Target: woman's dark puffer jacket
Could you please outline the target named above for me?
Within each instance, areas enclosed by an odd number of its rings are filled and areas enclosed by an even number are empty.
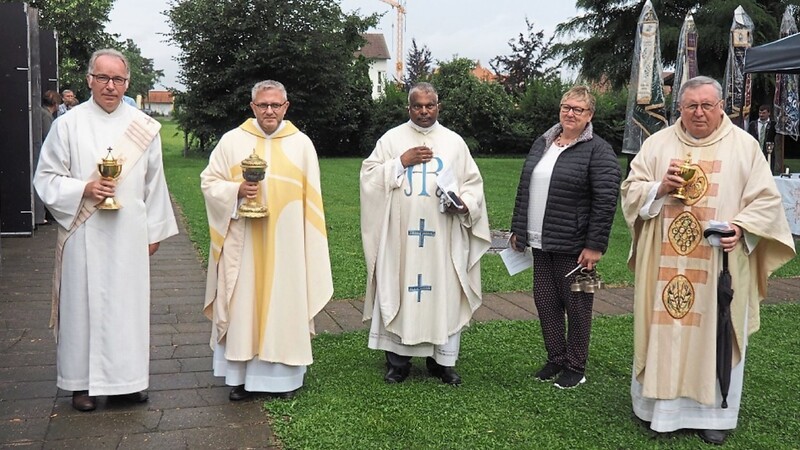
[[[621,179],[620,167],[612,147],[603,139],[593,134],[590,122],[575,144],[562,152],[554,166],[545,211],[542,234],[542,251],[578,255],[585,248],[603,252],[607,250],[609,236],[616,209]],[[528,214],[531,173],[549,147],[561,131],[561,126],[557,124],[534,142],[526,158],[520,178],[512,221],[512,232],[516,237],[517,250],[522,250],[528,243]]]

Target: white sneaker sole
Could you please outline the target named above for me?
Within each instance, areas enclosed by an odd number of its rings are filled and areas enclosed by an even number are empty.
[[[558,382],[554,383],[554,386],[560,389],[571,389],[577,387],[577,386],[586,382],[586,378],[585,376],[581,378],[581,379],[576,385],[572,386],[562,386],[557,383]]]

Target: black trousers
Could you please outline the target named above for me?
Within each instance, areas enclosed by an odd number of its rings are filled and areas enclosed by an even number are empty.
[[[576,267],[579,254],[575,255],[547,252],[537,249],[532,249],[533,257],[533,297],[538,313],[548,361],[577,372],[584,374],[588,357],[592,319],[593,294],[582,292],[571,292],[570,285],[574,282],[578,271],[568,277],[564,276]]]

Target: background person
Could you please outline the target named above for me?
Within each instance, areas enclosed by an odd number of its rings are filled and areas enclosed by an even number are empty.
[[[213,323],[211,341],[214,375],[225,377],[226,384],[234,386],[229,395],[231,401],[249,398],[252,392],[267,392],[271,397],[290,398],[303,384],[307,366],[312,363],[311,335],[314,331],[313,319],[332,297],[333,288],[317,155],[311,140],[284,117],[290,105],[284,85],[276,81],[268,80],[257,83],[252,89],[250,105],[254,115],[237,128],[226,133],[211,154],[208,165],[201,174],[201,186],[206,204],[211,237],[211,245],[204,313]],[[254,152],[268,164],[266,179],[260,182],[244,181],[240,163]],[[247,219],[238,215],[238,205],[251,198],[268,207],[270,216],[258,219]]]
[[[533,257],[533,297],[538,312],[548,360],[534,376],[541,381],[555,380],[556,387],[571,388],[585,382],[592,318],[593,293],[570,291],[578,272],[566,277],[578,265],[592,271],[608,246],[609,236],[615,213],[621,175],[618,161],[611,145],[595,134],[591,122],[595,106],[595,98],[585,86],[576,86],[565,93],[561,100],[559,121],[535,141],[525,160],[517,192],[512,222],[511,247],[519,251],[531,246]]]
[[[752,121],[748,124],[748,132],[758,141],[765,158],[767,158],[767,150],[766,143],[770,142],[774,144],[775,140],[775,123],[770,118],[770,105],[760,105],[758,112],[758,120]],[[776,156],[773,151],[770,161],[770,169],[773,174],[776,173]]]
[[[760,327],[759,305],[766,295],[767,277],[796,254],[779,193],[756,141],[731,122],[722,109],[722,88],[715,80],[701,75],[685,82],[679,91],[680,121],[648,138],[632,162],[629,177],[622,183],[622,202],[625,218],[633,237],[628,266],[635,271],[634,312],[634,354],[631,393],[634,414],[657,432],[669,432],[680,429],[698,429],[701,438],[709,443],[723,444],[728,431],[736,428],[740,406],[748,336]],[[731,381],[726,408],[721,408],[721,394],[716,374],[717,300],[718,276],[721,270],[720,252],[710,247],[702,233],[714,220],[735,231],[735,236],[720,239],[720,245],[728,255],[734,293],[730,311],[734,334]],[[687,160],[697,172],[685,187],[686,199],[680,200],[668,195],[683,184],[680,165]]]
[[[368,274],[363,320],[372,319],[368,344],[369,348],[384,351],[387,359],[385,381],[395,384],[404,381],[409,374],[412,356],[425,357],[428,372],[447,384],[458,385],[462,379],[454,369],[459,353],[461,332],[481,303],[480,257],[489,249],[490,237],[481,175],[463,139],[437,122],[439,110],[438,96],[432,85],[419,82],[409,92],[409,121],[390,130],[379,139],[373,152],[362,164],[360,176],[362,238]],[[452,179],[452,190],[463,207],[450,206],[441,211],[436,187],[446,177]]]
[[[159,124],[134,108],[120,107],[130,74],[127,59],[116,50],[105,49],[94,52],[88,64],[87,83],[93,95],[92,100],[79,105],[55,122],[43,145],[34,181],[36,190],[58,224],[52,319],[57,339],[57,387],[73,392],[72,406],[81,411],[95,410],[97,395],[108,395],[135,402],[146,402],[149,380],[150,258],[157,250],[161,241],[178,232],[163,171]],[[98,163],[107,156],[110,147],[115,158],[122,162],[122,174],[118,180],[99,178]],[[115,211],[98,211],[94,205],[112,195],[123,207]]]

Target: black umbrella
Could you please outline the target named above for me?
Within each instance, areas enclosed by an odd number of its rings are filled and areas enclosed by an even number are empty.
[[[733,299],[734,292],[732,288],[732,282],[730,273],[728,269],[728,253],[723,251],[722,256],[723,267],[718,279],[717,294],[717,315],[716,364],[716,371],[722,399],[721,408],[728,408],[727,397],[730,385],[733,341],[734,337],[730,306]],[[731,229],[723,230],[711,228],[704,231],[704,237],[708,238],[714,234],[721,238],[735,236],[735,231]]]

